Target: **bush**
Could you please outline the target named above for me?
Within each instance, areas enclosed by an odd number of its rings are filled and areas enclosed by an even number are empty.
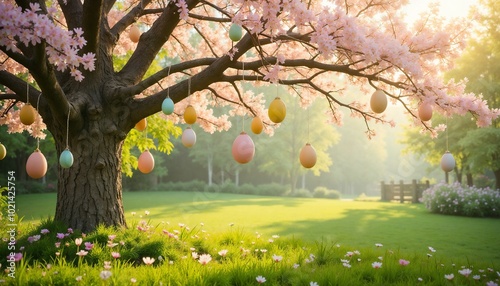
[[[315,198],[323,198],[336,199],[340,199],[341,195],[341,194],[339,191],[335,190],[331,190],[325,187],[320,187],[322,186],[315,188],[312,196]]]
[[[431,212],[444,214],[459,215],[475,217],[500,217],[500,192],[489,188],[465,187],[458,183],[450,184],[440,183],[442,184],[437,184],[423,192],[422,201]]]
[[[293,192],[290,192],[289,195],[291,197],[298,197],[311,198],[312,196],[311,192],[309,190],[305,189],[297,189]]]
[[[255,194],[257,195],[270,196],[281,196],[285,194],[287,190],[287,186],[280,184],[275,183],[272,183],[268,184],[263,184],[255,188],[257,189]]]

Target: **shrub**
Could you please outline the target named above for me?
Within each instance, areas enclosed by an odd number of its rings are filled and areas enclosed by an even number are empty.
[[[340,199],[341,195],[341,194],[339,191],[335,190],[331,190],[325,187],[320,187],[322,186],[315,188],[312,196],[315,198],[323,198],[336,199]]]
[[[287,186],[280,184],[275,183],[272,183],[268,184],[263,184],[255,188],[257,188],[255,195],[271,196],[281,196],[285,194],[287,190]]]
[[[475,217],[500,217],[500,192],[489,188],[465,187],[458,183],[450,184],[440,183],[424,191],[422,198],[422,201],[431,212],[444,214],[459,215]]]
[[[291,192],[290,191],[289,196],[294,197],[298,197],[311,198],[312,196],[311,192],[309,190],[305,189],[297,189],[293,192]]]

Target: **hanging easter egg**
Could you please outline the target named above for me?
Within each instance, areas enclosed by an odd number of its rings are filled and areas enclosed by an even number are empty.
[[[314,148],[310,143],[306,143],[306,144],[301,150],[299,156],[300,162],[303,167],[307,168],[311,168],[315,165],[317,160],[317,156],[316,152]]]
[[[36,118],[36,111],[30,103],[24,104],[20,111],[20,120],[23,124],[28,125],[29,125],[33,124]]]
[[[268,111],[268,115],[270,120],[275,123],[279,123],[283,121],[286,116],[286,107],[284,103],[280,98],[281,97],[276,97],[270,104]]]
[[[236,24],[233,23],[230,27],[229,32],[229,37],[232,41],[236,42],[240,40],[242,36],[242,28],[240,25]]]
[[[168,97],[164,99],[162,103],[162,112],[167,115],[169,115],[173,113],[174,109],[174,104],[173,100],[169,97]]]
[[[154,158],[150,152],[149,150],[145,150],[139,157],[138,162],[138,168],[142,173],[146,174],[151,172],[154,168],[155,163]]]
[[[27,173],[31,178],[36,179],[42,178],[45,175],[47,171],[47,162],[45,157],[39,149],[36,149],[29,157],[26,164],[26,169]]]
[[[232,147],[232,154],[234,159],[239,163],[244,164],[249,162],[253,159],[255,152],[255,146],[253,141],[249,135],[242,131],[234,141]]]
[[[197,116],[196,111],[192,105],[188,105],[184,113],[184,119],[187,124],[193,124],[196,122],[197,118]]]
[[[61,154],[59,158],[59,162],[62,168],[69,168],[73,165],[74,161],[74,159],[73,155],[69,149],[65,149]]]
[[[418,114],[419,118],[423,121],[427,121],[431,119],[433,114],[433,112],[432,105],[428,103],[421,103],[418,108]]]
[[[372,95],[370,100],[370,104],[372,111],[376,113],[380,113],[384,112],[387,106],[387,97],[383,91],[379,89],[377,89]]]
[[[142,131],[146,129],[147,125],[147,120],[148,119],[144,118],[142,119],[137,123],[136,123],[135,127],[138,131]]]
[[[0,143],[0,160],[3,160],[6,156],[7,152],[5,147],[4,145]]]
[[[140,30],[136,25],[132,25],[130,28],[129,33],[129,37],[132,42],[137,43],[139,41],[141,34]]]
[[[452,171],[455,167],[456,163],[454,158],[452,154],[448,151],[447,150],[443,156],[442,156],[440,164],[443,171],[448,172]]]
[[[251,129],[254,134],[260,134],[262,132],[263,128],[263,123],[260,117],[254,117],[251,122]]]
[[[187,127],[183,132],[181,139],[182,142],[184,146],[189,148],[190,147],[194,146],[196,142],[196,134],[192,128],[191,127]]]

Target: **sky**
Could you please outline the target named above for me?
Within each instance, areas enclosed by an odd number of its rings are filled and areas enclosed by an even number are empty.
[[[470,6],[478,2],[478,0],[437,0],[439,1],[433,0],[410,0],[410,3],[407,9],[412,13],[408,12],[409,16],[415,15],[416,16],[427,9],[429,3],[434,2],[439,2],[441,7],[440,12],[443,16],[450,17],[463,17],[467,16]]]

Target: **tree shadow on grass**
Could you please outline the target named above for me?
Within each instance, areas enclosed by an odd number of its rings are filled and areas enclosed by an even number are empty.
[[[291,222],[274,222],[264,226],[263,231],[271,231],[286,236],[292,236],[300,239],[318,241],[324,240],[334,243],[356,247],[375,247],[375,244],[382,243],[387,249],[400,250],[411,253],[417,252],[457,259],[471,259],[475,261],[491,262],[497,265],[500,261],[500,220],[489,218],[477,218],[448,216],[430,213],[421,205],[386,203],[384,208],[372,209],[347,209],[339,218],[328,218],[324,220],[312,220],[308,219]],[[429,245],[438,250],[435,254],[429,251]]]

